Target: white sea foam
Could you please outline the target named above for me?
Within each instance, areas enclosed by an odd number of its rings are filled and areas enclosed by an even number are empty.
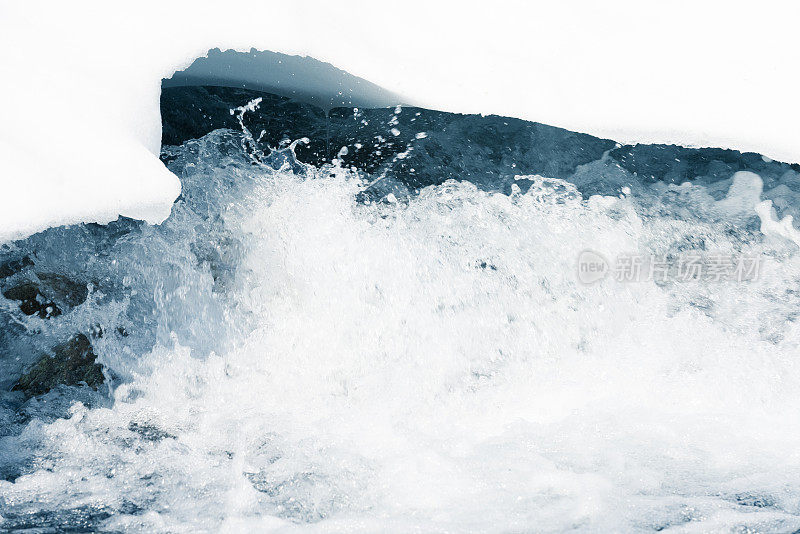
[[[352,200],[363,185],[358,177],[340,168],[273,171],[246,163],[203,163],[209,147],[193,141],[184,152],[184,191],[195,213],[221,211],[221,223],[239,241],[238,264],[220,293],[209,271],[197,268],[184,242],[199,228],[197,219],[177,205],[165,226],[154,229],[148,254],[162,255],[159,269],[185,269],[171,289],[161,276],[155,300],[159,326],[154,348],[138,359],[109,336],[95,343],[102,359],[119,377],[112,405],[89,408],[77,402],[66,419],[32,420],[19,435],[3,439],[0,455],[25,467],[16,482],[0,482],[4,516],[115,511],[96,528],[172,532],[266,530],[357,531],[648,531],[667,528],[677,532],[732,531],[782,532],[800,528],[800,374],[794,286],[800,267],[793,243],[765,240],[742,224],[719,219],[727,215],[741,217],[760,186],[752,176],[735,178],[727,199],[710,203],[698,193],[686,201],[697,206],[690,218],[656,194],[584,199],[570,183],[533,176],[531,189],[508,196],[481,191],[469,183],[447,182],[401,202],[364,205]],[[684,250],[701,240],[705,249],[755,254],[764,259],[761,277],[748,283],[618,283],[610,279],[589,286],[579,283],[573,266],[581,251],[591,247],[609,257],[628,252],[667,253]],[[235,180],[243,192],[235,205],[214,197]],[[121,263],[143,250],[133,241],[118,251]],[[687,194],[683,186],[668,186],[664,198]],[[129,286],[147,282],[127,277]]]

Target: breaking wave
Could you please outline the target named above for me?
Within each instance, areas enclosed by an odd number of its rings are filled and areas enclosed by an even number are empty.
[[[456,180],[367,202],[358,195],[374,181],[338,161],[316,167],[296,161],[292,146],[259,154],[249,133],[224,129],[164,150],[163,156],[184,187],[168,221],[156,227],[123,218],[108,226],[82,225],[52,229],[3,248],[4,289],[24,283],[39,287],[30,315],[20,315],[18,300],[1,298],[4,390],[34,362],[36,356],[75,334],[71,346],[90,346],[103,370],[94,388],[58,385],[39,395],[5,390],[0,397],[0,531],[29,528],[185,532],[229,530],[451,532],[565,531],[787,532],[800,528],[800,367],[797,360],[800,263],[790,224],[778,222],[767,199],[788,214],[796,204],[790,178],[765,192],[759,176],[745,172],[711,184],[643,183],[606,158],[579,167],[578,175],[616,185],[621,174],[640,185],[613,195],[585,195],[569,181],[535,175],[518,177],[506,192]],[[760,274],[748,281],[694,279],[579,282],[575,263],[587,248],[606,258],[633,255],[675,258],[690,251],[759,258]],[[71,292],[67,280],[87,289]]]

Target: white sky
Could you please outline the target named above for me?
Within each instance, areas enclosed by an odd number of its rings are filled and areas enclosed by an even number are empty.
[[[0,2],[0,240],[26,235],[52,224],[114,219],[118,213],[157,222],[166,216],[179,188],[178,181],[156,159],[160,136],[158,101],[160,80],[212,48],[264,49],[313,56],[405,96],[407,101],[438,109],[511,115],[627,142],[674,142],[691,146],[717,146],[756,151],[784,161],[800,162],[800,40],[796,26],[800,16],[800,2],[651,2],[647,1],[563,2],[347,2],[164,2]]]

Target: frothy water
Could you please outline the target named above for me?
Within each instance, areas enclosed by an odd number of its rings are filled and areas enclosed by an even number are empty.
[[[18,332],[36,331],[42,344],[74,329],[100,324],[105,334],[92,341],[108,376],[109,395],[65,387],[23,405],[24,419],[13,420],[14,396],[4,400],[6,430],[1,441],[0,529],[75,526],[112,531],[175,532],[264,530],[339,532],[549,532],[560,531],[789,532],[800,528],[800,334],[796,323],[800,266],[796,244],[780,235],[765,235],[753,205],[767,195],[756,175],[742,175],[716,185],[643,185],[620,195],[585,198],[567,181],[528,175],[507,195],[453,181],[389,202],[357,203],[364,177],[334,165],[319,169],[297,163],[288,148],[256,162],[241,134],[221,129],[201,139],[166,149],[171,169],[182,177],[184,193],[166,224],[155,227],[131,223],[111,239],[86,227],[60,228],[30,239],[30,247],[55,242],[66,250],[49,267],[83,275],[92,283],[87,301],[68,313],[58,327],[33,315]],[[759,257],[762,272],[752,281],[618,282],[612,279],[582,285],[576,274],[576,260],[588,248],[609,258],[630,253],[668,255],[697,250]],[[599,160],[580,171],[595,176],[624,172]]]

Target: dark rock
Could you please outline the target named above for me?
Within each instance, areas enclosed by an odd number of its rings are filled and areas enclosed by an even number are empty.
[[[302,161],[321,161],[327,156],[325,114],[321,109],[311,105],[297,102],[285,97],[242,89],[222,87],[204,86],[166,88],[162,90],[161,104],[162,122],[162,145],[179,145],[189,139],[197,139],[216,129],[224,128],[240,130],[238,119],[230,110],[243,105],[256,98],[263,98],[258,111],[245,113],[243,122],[256,138],[260,137],[266,146],[277,147],[285,138],[290,141],[303,137],[309,137],[311,145],[297,147],[298,156],[303,155]]]
[[[10,300],[20,301],[20,310],[27,315],[32,315],[36,314],[40,317],[46,319],[60,315],[63,310],[67,310],[79,305],[85,301],[88,295],[88,291],[86,285],[72,280],[62,275],[50,273],[37,273],[38,283],[31,281],[26,281],[13,286],[3,292],[3,296]]]
[[[567,178],[581,165],[601,158],[603,153],[615,147],[615,142],[542,124],[496,116],[465,115],[411,107],[373,109],[333,108],[327,114],[320,108],[267,93],[237,88],[195,86],[163,88],[161,97],[162,145],[178,145],[189,139],[197,139],[219,128],[241,129],[238,119],[229,111],[258,98],[262,99],[258,109],[244,114],[243,122],[264,151],[304,137],[309,139],[309,144],[296,146],[296,154],[299,161],[317,166],[339,157],[345,166],[352,166],[365,173],[393,177],[412,190],[439,183],[452,178],[471,181],[481,186],[492,187],[503,177],[539,173],[558,178]],[[343,147],[347,147],[346,154],[339,154]]]
[[[26,255],[21,258],[7,261],[0,263],[0,278],[6,278],[20,272],[28,266],[33,266],[34,262]]]
[[[610,152],[609,156],[623,168],[645,179],[665,181],[671,183],[681,183],[703,177],[712,182],[729,178],[738,171],[746,170],[759,174],[768,188],[789,170],[800,171],[800,165],[791,165],[764,159],[761,155],[754,153],[742,153],[734,150],[715,148],[694,149],[673,145],[656,144],[652,145],[637,144],[618,147]]]
[[[37,273],[37,276],[42,283],[42,287],[47,294],[56,301],[65,305],[70,308],[80,305],[85,301],[88,295],[88,290],[86,284],[74,281],[62,275],[50,273]]]
[[[45,297],[40,291],[38,285],[31,282],[26,282],[15,286],[3,292],[3,296],[10,300],[20,301],[20,310],[25,314],[30,316],[36,314],[42,318],[48,318],[60,315],[61,311],[55,303]]]
[[[401,102],[403,98],[362,78],[357,77],[330,64],[305,56],[296,56],[251,48],[249,52],[214,49],[208,51],[206,55],[198,58],[188,67],[173,74],[170,78],[162,80],[162,87],[199,86],[218,86],[248,89],[289,97],[297,101],[312,104],[326,110],[339,106],[356,106],[366,108],[393,106]]]
[[[326,114],[321,108],[264,92],[232,87],[188,86],[162,88],[161,104],[164,145],[178,145],[189,139],[199,138],[218,128],[242,129],[237,119],[230,111],[256,98],[262,98],[259,108],[244,115],[243,122],[266,153],[288,140],[310,138],[308,146],[298,145],[296,152],[299,161],[317,166],[339,157],[344,166],[353,167],[373,177],[375,192],[365,191],[364,199],[379,199],[383,192],[412,191],[450,179],[469,181],[486,190],[509,192],[514,175],[536,174],[570,181],[583,165],[601,160],[607,153],[610,165],[643,181],[663,181],[674,183],[703,178],[710,182],[728,179],[737,171],[748,170],[759,174],[767,187],[772,187],[788,171],[800,172],[800,166],[767,160],[758,154],[711,148],[694,149],[671,145],[620,145],[612,141],[543,124],[506,117],[458,114],[412,107],[360,109],[345,107],[332,108]],[[618,194],[618,185],[613,182],[597,184],[575,180],[578,189],[587,194]]]
[[[497,190],[515,175],[536,174],[565,179],[572,175],[579,166],[601,158],[604,152],[614,147],[614,142],[546,125],[506,117],[456,114],[404,106],[397,114],[395,109],[358,110],[338,108],[330,112],[330,134],[331,156],[343,146],[348,147],[347,154],[342,157],[343,163],[369,173],[395,178],[411,190],[442,183],[448,179],[467,180],[485,189]]]
[[[60,384],[74,386],[85,384],[95,390],[104,382],[104,378],[101,365],[96,363],[96,357],[89,339],[83,334],[76,334],[67,341],[54,347],[52,355],[43,355],[39,360],[29,371],[22,376],[12,390],[21,391],[28,397],[44,394]]]

